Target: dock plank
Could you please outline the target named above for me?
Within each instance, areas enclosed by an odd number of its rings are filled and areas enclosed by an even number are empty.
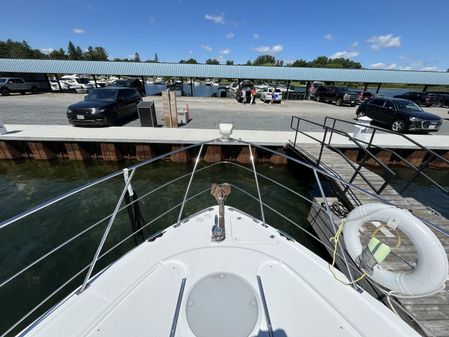
[[[424,336],[449,337],[449,282],[446,282],[446,288],[442,291],[431,296],[420,298],[401,298],[397,299],[410,313],[427,331],[417,330]],[[387,185],[380,196],[393,204],[410,211],[425,220],[430,221],[447,230],[449,226],[449,220],[436,213],[415,199],[401,196],[391,185]],[[331,174],[336,174],[345,180],[351,179],[355,171],[347,161],[337,153],[325,147],[321,154],[321,168],[326,170]],[[396,256],[390,256],[383,262],[383,266],[389,270],[404,271],[412,268],[400,259],[405,260],[413,265],[417,260],[416,248],[405,237],[400,247],[395,252]],[[316,165],[320,150],[320,144],[302,144],[294,148],[296,152]],[[353,207],[368,203],[378,202],[376,199],[352,187],[346,194]],[[325,218],[312,224],[320,238],[330,244],[329,237],[333,235],[333,229],[324,223]],[[376,189],[385,183],[384,178],[363,167],[361,171]],[[354,179],[353,184],[375,194],[369,185],[361,176]],[[441,241],[448,256],[449,256],[449,238],[433,229],[432,230]],[[367,242],[371,231],[367,231],[361,235],[362,241]],[[395,240],[385,237],[380,231],[378,236],[391,243]],[[338,188],[343,192],[345,187],[342,183],[338,183]],[[338,261],[341,270],[342,261]],[[354,167],[358,167],[357,163],[353,162]],[[364,288],[367,284],[361,284]],[[369,289],[371,295],[373,290]],[[324,226],[327,228],[317,228]]]

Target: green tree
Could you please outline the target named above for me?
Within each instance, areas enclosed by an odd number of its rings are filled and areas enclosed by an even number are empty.
[[[63,60],[67,59],[67,56],[64,50],[65,49],[60,48],[59,49],[51,51],[49,54],[49,58],[52,59]]]
[[[226,65],[234,65],[234,61],[232,60],[227,60],[226,63]]]
[[[195,59],[191,58],[187,60],[180,60],[179,63],[190,64],[198,64],[198,63]]]
[[[107,61],[108,59],[108,54],[106,50],[102,47],[95,47],[94,50],[95,56],[95,60],[102,61]]]
[[[207,59],[206,62],[206,64],[215,65],[219,65],[220,63],[217,59],[211,58],[212,59]]]
[[[274,56],[268,55],[261,55],[256,58],[253,63],[254,66],[273,66],[276,64],[276,60]]]
[[[159,59],[157,53],[155,53],[154,62],[157,63],[159,62]]]
[[[75,45],[70,41],[69,40],[67,51],[67,55],[69,60],[79,60],[83,59],[83,54],[81,49],[79,46],[75,47]]]
[[[308,62],[302,59],[297,59],[299,60],[295,60],[292,64],[289,65],[292,67],[306,67],[308,66]]]
[[[136,62],[141,62],[140,56],[138,52],[135,52],[133,61]]]
[[[245,65],[249,66],[253,65],[252,64],[251,60],[248,60]]]

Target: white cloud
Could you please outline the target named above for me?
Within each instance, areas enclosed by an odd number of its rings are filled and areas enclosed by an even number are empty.
[[[221,54],[225,55],[230,54],[231,50],[230,52],[230,49],[222,49],[221,51],[220,49],[220,54]]]
[[[154,23],[153,24],[156,22],[156,17],[154,16],[150,16],[149,19],[150,23]]]
[[[78,28],[74,28],[72,31],[77,34],[84,34],[86,31],[84,29]]]
[[[224,34],[226,35],[224,36],[228,39],[230,39],[234,37],[234,33],[231,32],[231,33]]]
[[[403,66],[398,69],[402,70],[414,70],[413,67],[409,66]]]
[[[40,51],[45,54],[48,54],[52,52],[53,50],[54,52],[54,48],[40,48]]]
[[[212,51],[212,47],[211,47],[208,45],[201,45],[201,48],[205,49],[207,51]]]
[[[349,59],[355,57],[359,55],[359,52],[357,51],[339,51],[341,52],[337,52],[328,58],[332,59],[341,58],[345,58]]]
[[[272,53],[278,53],[282,51],[283,50],[283,46],[278,44],[279,45],[274,45],[272,48]]]
[[[257,33],[253,33],[253,37],[255,40],[259,40],[260,39],[260,35]]]
[[[426,67],[419,69],[422,71],[436,71],[440,72],[441,71],[445,71],[445,70],[438,67],[432,66],[428,66],[430,67]]]
[[[204,16],[206,20],[208,20],[212,21],[217,24],[224,24],[224,14],[218,15],[213,15],[207,14]]]
[[[334,40],[334,36],[330,34],[326,34],[322,37],[326,40]]]
[[[352,44],[352,48],[356,48],[359,44],[359,42],[358,41],[354,41]]]
[[[262,46],[255,48],[250,49],[252,50],[260,53],[271,54],[275,54],[279,53],[283,50],[283,46],[279,44],[277,45],[273,45],[272,47],[268,46]]]
[[[190,50],[188,53],[190,55],[194,54],[192,53],[194,52]]]
[[[382,48],[396,48],[400,47],[401,43],[400,41],[401,37],[402,36],[394,36],[391,34],[387,34],[389,35],[384,35],[374,36],[370,37],[367,41],[367,43],[371,44],[371,49],[375,51],[379,50]]]
[[[393,63],[394,64],[377,63],[369,65],[369,68],[374,69],[384,69],[389,70],[398,68],[397,67],[397,65]]]

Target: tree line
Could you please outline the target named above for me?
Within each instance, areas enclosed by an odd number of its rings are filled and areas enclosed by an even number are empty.
[[[75,60],[102,61],[110,61],[109,56],[105,48],[98,46],[90,46],[84,50],[70,41],[68,43],[67,49],[59,48],[46,53],[38,49],[32,49],[26,41],[19,42],[8,39],[7,41],[0,41],[0,58],[38,59]],[[276,66],[324,68],[340,68],[361,69],[362,65],[358,62],[343,58],[336,58],[332,59],[325,56],[320,56],[311,61],[307,61],[303,59],[298,59],[291,63],[287,63],[282,60],[277,60],[273,55],[261,55],[253,61],[249,60],[243,65],[254,66]],[[126,62],[160,62],[156,52],[154,58],[142,61],[138,52],[136,52],[133,57],[127,58],[115,58],[111,61]],[[190,64],[198,64],[197,60],[192,58],[185,60],[180,60],[179,63]],[[219,60],[211,58],[206,60],[206,64],[215,65],[221,64]],[[223,64],[230,65],[234,65],[234,60],[228,60]]]

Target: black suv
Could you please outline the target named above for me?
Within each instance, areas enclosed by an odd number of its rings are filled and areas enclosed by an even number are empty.
[[[357,102],[358,94],[349,87],[328,87],[320,86],[316,91],[314,95],[317,102],[330,102],[334,103],[338,106],[344,104],[352,106],[355,106]]]
[[[357,117],[367,116],[375,121],[388,126],[392,131],[399,132],[413,131],[428,132],[437,132],[442,124],[442,120],[439,116],[423,111],[423,109],[413,102],[409,100],[396,98],[375,98],[362,103],[358,108],[356,113]]]
[[[427,93],[425,92],[406,92],[406,93],[399,95],[395,95],[394,98],[401,98],[410,100],[414,102],[419,105],[426,105],[424,106],[429,107],[434,104],[433,103],[433,97]]]
[[[67,111],[67,116],[70,123],[76,126],[83,125],[105,125],[112,126],[117,124],[119,120],[133,117],[137,115],[137,105],[142,99],[140,94],[136,89],[130,88],[116,88],[108,87],[106,88],[92,89],[83,101],[70,105]]]

